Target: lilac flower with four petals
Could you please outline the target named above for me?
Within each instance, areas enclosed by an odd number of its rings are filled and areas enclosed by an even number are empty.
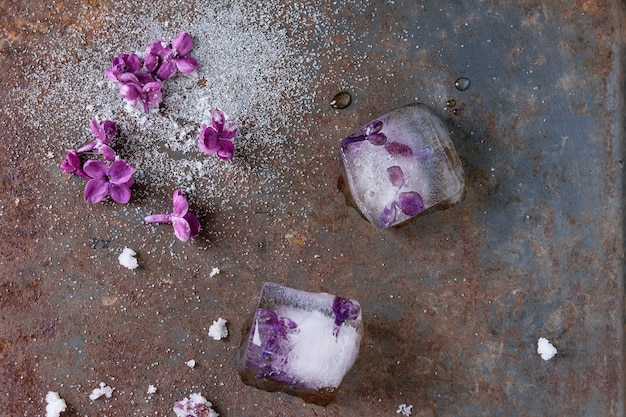
[[[84,173],[81,162],[80,157],[76,150],[71,150],[67,152],[65,159],[60,163],[60,169],[67,174],[75,174],[87,180],[92,179],[88,175]]]
[[[146,114],[150,112],[149,107],[158,105],[162,100],[162,94],[161,90],[163,83],[146,74],[139,74],[125,73],[119,76],[119,88],[121,97],[134,107],[140,102],[143,103],[143,107]]]
[[[182,193],[180,189],[176,189],[173,194],[173,212],[169,214],[155,214],[145,217],[144,221],[147,223],[169,223],[173,224],[175,236],[184,243],[191,237],[194,237],[198,235],[200,230],[200,224],[196,216],[192,213],[188,211],[189,208],[187,200]]]
[[[133,183],[132,175],[134,171],[133,167],[123,160],[118,159],[109,166],[103,161],[90,160],[86,162],[83,167],[84,171],[90,178],[85,186],[84,193],[84,198],[87,203],[94,204],[100,202],[109,194],[114,201],[125,204],[131,199],[130,187]]]
[[[116,135],[117,131],[115,122],[109,120],[105,120],[102,125],[98,124],[96,120],[92,119],[90,122],[90,128],[93,134],[96,139],[90,143],[80,148],[76,152],[79,154],[84,152],[93,151],[98,154],[102,154],[107,161],[114,161],[116,155],[114,150],[108,145],[113,137]]]
[[[199,145],[202,151],[209,155],[216,154],[221,160],[232,160],[234,152],[234,145],[231,140],[237,133],[238,127],[236,123],[226,121],[226,117],[222,111],[216,108],[212,113],[211,127],[203,124],[199,139]]]
[[[146,68],[149,72],[153,73],[162,80],[167,80],[171,78],[176,74],[177,70],[184,74],[190,73],[197,69],[199,65],[195,59],[187,54],[193,49],[192,39],[188,33],[182,33],[173,38],[172,43],[169,44],[162,40],[154,41],[148,48],[144,58]]]
[[[122,74],[129,73],[134,74],[139,73],[142,67],[142,63],[139,57],[135,54],[121,54],[114,58],[111,67],[105,71],[105,75],[113,82],[118,82],[119,78]]]
[[[424,205],[423,200],[420,194],[414,191],[406,192],[399,192],[406,184],[403,171],[399,166],[392,166],[387,169],[389,179],[391,183],[397,190],[394,200],[383,209],[379,217],[379,222],[382,228],[388,228],[394,223],[397,218],[399,208],[406,216],[413,216],[418,214],[424,210]]]

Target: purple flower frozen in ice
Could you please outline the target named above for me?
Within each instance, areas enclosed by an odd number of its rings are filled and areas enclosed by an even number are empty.
[[[115,201],[121,203],[127,203],[131,198],[130,187],[133,183],[132,175],[134,171],[133,167],[123,160],[118,159],[109,166],[103,161],[90,160],[86,162],[83,167],[84,171],[90,178],[85,187],[84,194],[84,198],[87,203],[94,204],[100,202],[108,195]]]
[[[161,90],[163,83],[146,74],[141,73],[135,74],[129,73],[125,73],[119,76],[119,88],[122,98],[135,107],[139,102],[143,103],[144,112],[149,113],[149,105],[156,106],[162,101],[162,94]]]
[[[125,73],[130,73],[134,74],[138,73],[141,69],[142,63],[139,57],[135,54],[121,54],[113,59],[111,67],[104,72],[107,78],[114,82],[118,82],[121,75]]]
[[[200,230],[200,224],[196,216],[192,213],[188,211],[189,207],[187,200],[182,193],[180,189],[176,189],[173,194],[173,212],[168,214],[155,214],[145,217],[145,222],[150,223],[169,223],[173,224],[175,236],[184,243],[190,238],[197,236]]]
[[[60,169],[67,174],[75,174],[87,180],[92,179],[88,175],[83,172],[82,163],[78,154],[75,150],[71,150],[67,152],[65,159],[60,163]]]
[[[238,128],[237,124],[226,120],[226,117],[222,111],[216,108],[212,113],[211,126],[203,125],[199,137],[199,145],[202,151],[208,154],[216,154],[221,160],[231,160],[234,153],[234,145],[231,139],[236,135]]]
[[[102,125],[98,124],[96,120],[92,119],[90,122],[90,128],[93,134],[96,139],[90,143],[80,148],[76,152],[79,154],[84,152],[93,151],[96,153],[102,154],[107,161],[115,161],[115,151],[108,145],[112,138],[116,135],[117,131],[115,122],[108,120],[104,121]]]
[[[374,120],[359,131],[357,135],[344,138],[341,142],[341,145],[344,146],[351,143],[356,142],[367,140],[375,146],[379,146],[383,145],[387,142],[387,138],[385,134],[381,132],[383,126],[383,122],[379,120]]]
[[[171,45],[162,40],[154,41],[148,48],[144,57],[146,68],[149,72],[153,73],[162,80],[167,80],[171,78],[176,74],[177,70],[184,74],[190,73],[198,68],[198,63],[194,58],[188,55],[193,47],[192,39],[188,33],[182,33],[173,38]]]
[[[338,334],[339,328],[345,321],[349,320],[353,320],[357,319],[360,313],[360,306],[349,299],[341,297],[335,297],[333,301],[332,309],[335,319],[335,327],[333,332],[336,337]]]
[[[389,179],[393,187],[398,189],[393,201],[382,210],[379,216],[379,222],[382,228],[388,228],[394,223],[397,218],[399,208],[406,216],[413,216],[418,214],[424,210],[424,205],[423,200],[420,194],[414,191],[406,192],[400,192],[400,189],[406,185],[403,170],[398,166],[392,166],[387,169]]]

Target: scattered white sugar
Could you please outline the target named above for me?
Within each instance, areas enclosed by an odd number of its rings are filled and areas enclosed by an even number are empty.
[[[227,321],[220,317],[217,321],[213,321],[213,323],[209,329],[208,335],[215,340],[220,340],[228,336],[228,330],[226,326]]]
[[[219,267],[213,267],[209,275],[210,278],[212,278],[219,274],[221,272]]]
[[[147,388],[147,392],[150,396],[151,395],[157,392],[157,388],[153,385],[149,385],[148,390]]]
[[[45,400],[47,405],[46,406],[46,417],[59,417],[61,412],[65,411],[67,407],[65,400],[60,397],[58,393],[51,391],[49,391],[46,396]]]
[[[404,416],[409,416],[411,415],[411,411],[413,407],[413,405],[400,404],[397,411],[396,412],[397,414],[401,414]]]
[[[293,346],[287,360],[287,373],[297,379],[310,388],[316,389],[339,386],[343,378],[353,365],[358,355],[361,336],[355,328],[345,325],[340,328],[336,337],[334,333],[334,319],[318,311],[310,311],[289,307],[277,309],[276,313],[281,317],[288,317],[297,324],[299,331],[289,335],[289,339]]]
[[[188,398],[186,397],[182,400],[175,403],[173,409],[177,417],[219,417],[219,414],[212,409],[212,403],[207,400],[204,396],[199,393],[192,393]]]
[[[136,252],[130,248],[124,247],[123,252],[119,255],[118,260],[121,265],[129,269],[133,270],[138,267],[138,262],[136,258]]]
[[[557,353],[557,350],[546,338],[540,337],[537,343],[537,353],[540,354],[543,360],[547,361],[554,357]]]
[[[190,360],[184,363],[189,367],[192,368],[194,368],[196,364],[196,361],[192,359],[193,360]]]
[[[107,398],[111,398],[112,394],[113,394],[114,388],[111,387],[107,385],[103,382],[101,382],[99,387],[92,390],[91,395],[90,393],[89,398],[93,401],[103,396],[103,394]]]

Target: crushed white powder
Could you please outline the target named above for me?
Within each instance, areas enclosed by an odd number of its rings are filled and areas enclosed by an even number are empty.
[[[397,414],[401,414],[404,416],[409,416],[411,415],[411,411],[413,407],[413,405],[400,404],[396,412]]]
[[[226,326],[227,321],[221,317],[217,320],[213,322],[209,329],[208,335],[215,340],[220,340],[226,338],[228,335],[228,330]]]
[[[65,400],[60,397],[58,393],[49,390],[45,398],[46,404],[46,417],[59,417],[61,412],[65,411],[67,407]]]
[[[157,388],[153,385],[149,385],[147,391],[148,394],[151,395],[157,392]]]
[[[138,262],[136,258],[136,252],[130,248],[124,247],[123,252],[119,255],[118,260],[121,265],[129,269],[133,270],[138,267]]]
[[[113,394],[114,388],[111,387],[107,385],[103,382],[101,382],[98,388],[93,389],[90,395],[89,394],[89,398],[93,401],[103,396],[103,394],[107,398],[111,398],[112,394]]]
[[[207,400],[204,396],[199,393],[192,393],[189,398],[185,397],[182,401],[175,402],[173,409],[177,417],[219,417],[219,414],[212,409],[212,403]]]
[[[209,277],[212,278],[219,274],[221,272],[219,267],[213,267],[210,272]]]
[[[190,360],[184,363],[190,368],[194,368],[196,364],[196,361],[192,359],[193,360]]]
[[[557,349],[550,343],[548,339],[540,337],[537,343],[537,353],[540,354],[543,360],[547,361],[554,357],[557,353]]]

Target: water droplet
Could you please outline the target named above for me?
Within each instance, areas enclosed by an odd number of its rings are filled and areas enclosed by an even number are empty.
[[[349,106],[351,102],[352,97],[351,96],[347,91],[344,91],[337,93],[333,98],[330,103],[331,107],[338,109],[343,109]]]
[[[461,77],[456,80],[454,84],[458,91],[465,91],[470,85],[470,79],[469,79],[465,77]]]
[[[457,103],[455,99],[451,99],[446,102],[446,107],[449,108],[455,108]]]

